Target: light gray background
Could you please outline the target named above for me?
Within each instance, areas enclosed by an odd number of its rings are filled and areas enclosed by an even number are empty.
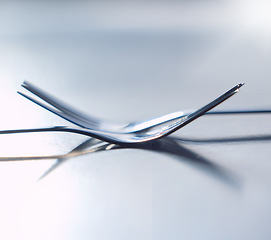
[[[41,1],[0,1],[0,82],[1,129],[31,128],[70,124],[24,99],[16,93],[23,81],[28,80],[85,112],[106,119],[126,122],[151,118],[175,111],[199,108],[241,81],[246,83],[239,93],[218,108],[223,109],[260,108],[270,107],[270,74],[270,19],[262,13],[264,21],[256,21],[258,14],[271,6],[250,9],[243,1],[205,1]],[[43,178],[38,180],[57,160],[49,160],[10,162],[0,162],[0,239],[188,239],[270,239],[271,202],[270,115],[251,116],[203,117],[176,133],[176,137],[206,140],[197,142],[177,141],[174,154],[155,150],[125,149],[98,152],[69,159]],[[69,134],[0,135],[1,156],[29,156],[67,153],[88,138]],[[173,145],[165,140],[165,150]],[[260,1],[254,6],[260,6],[266,2]]]

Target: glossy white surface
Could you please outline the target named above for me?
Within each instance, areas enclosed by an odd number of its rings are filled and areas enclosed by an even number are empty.
[[[170,1],[126,3],[120,1],[96,3],[91,1],[73,2],[15,2],[0,2],[0,82],[1,129],[27,128],[69,124],[21,97],[16,93],[24,79],[28,80],[69,103],[90,114],[107,119],[126,122],[146,119],[175,111],[200,107],[238,83],[247,82],[239,93],[218,108],[224,109],[255,108],[270,107],[271,72],[270,63],[271,58],[269,28],[262,27],[262,21],[244,22],[240,9],[245,9],[241,2],[208,1],[200,2]],[[40,179],[58,160],[40,160],[0,163],[0,239],[119,239],[270,239],[271,201],[270,123],[271,115],[237,117],[205,117],[190,124],[174,136],[179,137],[203,139],[223,138],[224,140],[193,142],[176,142],[163,141],[160,146],[152,146],[153,150],[133,149],[122,149],[97,152],[66,160],[44,177]],[[0,156],[26,156],[68,153],[88,138],[72,134],[42,133],[43,134],[5,135],[0,136]],[[268,14],[264,22],[269,25]]]

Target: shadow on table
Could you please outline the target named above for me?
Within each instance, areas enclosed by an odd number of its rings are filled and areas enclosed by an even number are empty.
[[[241,181],[235,176],[221,167],[216,164],[211,160],[184,146],[182,146],[186,143],[204,144],[227,143],[245,142],[262,141],[271,141],[271,135],[265,135],[263,136],[250,136],[244,137],[224,138],[202,139],[192,139],[184,138],[168,137],[154,141],[139,144],[121,145],[112,144],[104,142],[91,138],[79,145],[75,148],[69,153],[60,158],[58,158],[56,163],[43,174],[39,179],[40,180],[45,177],[57,168],[67,160],[72,157],[75,152],[80,156],[89,153],[87,149],[91,147],[91,153],[95,152],[106,151],[116,149],[139,149],[158,152],[166,154],[169,154],[179,161],[185,161],[193,167],[199,169],[197,170],[203,171],[207,174],[229,186],[236,189],[241,189]]]
[[[189,145],[193,144],[208,144],[231,143],[242,143],[264,141],[271,141],[271,135],[262,135],[260,136],[252,136],[240,137],[224,138],[202,139],[198,139],[178,138],[170,136],[160,139],[144,143],[120,145],[112,144],[91,138],[79,145],[70,152],[62,155],[39,156],[17,157],[0,157],[0,161],[13,161],[36,160],[54,159],[58,160],[38,179],[38,181],[47,176],[67,160],[71,158],[96,152],[113,150],[116,149],[137,149],[158,152],[162,154],[167,154],[173,157],[179,161],[185,162],[194,168],[207,174],[217,180],[237,190],[241,188],[241,181],[235,176],[224,168],[215,163],[212,159],[207,158],[193,150],[189,149]]]

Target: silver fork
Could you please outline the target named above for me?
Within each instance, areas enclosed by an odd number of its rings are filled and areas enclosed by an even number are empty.
[[[138,132],[144,130],[175,120],[180,120],[192,112],[184,111],[180,111],[167,114],[156,118],[141,122],[137,122],[126,124],[118,124],[107,121],[102,120],[85,114],[78,111],[69,106],[47,93],[32,84],[28,82],[24,82],[21,87],[23,87],[44,101],[44,103],[25,94],[21,92],[17,92],[21,95],[42,107],[63,118],[73,123],[78,126],[91,129],[100,130],[111,132],[128,133],[134,132]],[[271,113],[271,110],[237,110],[233,111],[214,111],[206,112],[205,114],[213,115],[224,114],[240,114],[263,113]]]
[[[158,125],[160,127],[153,130],[154,129],[145,129],[137,132],[121,133],[104,131],[100,129],[90,129],[79,127],[63,127],[63,126],[47,128],[30,129],[10,130],[0,131],[1,134],[8,133],[15,133],[38,132],[68,132],[85,135],[99,139],[108,142],[118,144],[131,144],[145,142],[161,138],[166,136],[178,130],[196,119],[215,107],[232,96],[237,93],[244,84],[239,84],[234,87],[219,97],[203,107],[183,117],[172,124],[167,124],[166,126],[162,126]]]

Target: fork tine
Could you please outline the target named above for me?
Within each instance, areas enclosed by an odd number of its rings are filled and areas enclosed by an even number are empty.
[[[97,125],[99,124],[99,120],[98,120],[93,117],[87,116],[81,112],[72,108],[73,107],[68,106],[59,100],[35,86],[33,84],[26,81],[23,82],[22,87],[23,87],[38,97],[54,107],[59,110],[66,114],[67,117],[68,115],[88,123],[96,126]],[[22,94],[25,98],[26,96]],[[32,101],[34,100],[29,99]]]
[[[17,93],[21,95],[31,101],[42,107],[47,110],[61,117],[70,122],[71,122],[76,125],[82,127],[84,127],[86,122],[85,122],[81,119],[76,118],[71,115],[69,115],[50,106],[43,103],[42,102],[35,99],[23,93],[18,91]],[[93,124],[93,127],[97,126]],[[90,124],[89,122],[88,124]]]
[[[240,88],[244,85],[244,83],[240,83],[225,93],[208,104],[199,109],[183,118],[182,120],[178,121],[171,125],[167,127],[162,135],[165,136],[169,135],[174,132],[178,130],[196,119],[203,115],[207,112],[214,108],[226,100],[231,97],[238,92]]]

